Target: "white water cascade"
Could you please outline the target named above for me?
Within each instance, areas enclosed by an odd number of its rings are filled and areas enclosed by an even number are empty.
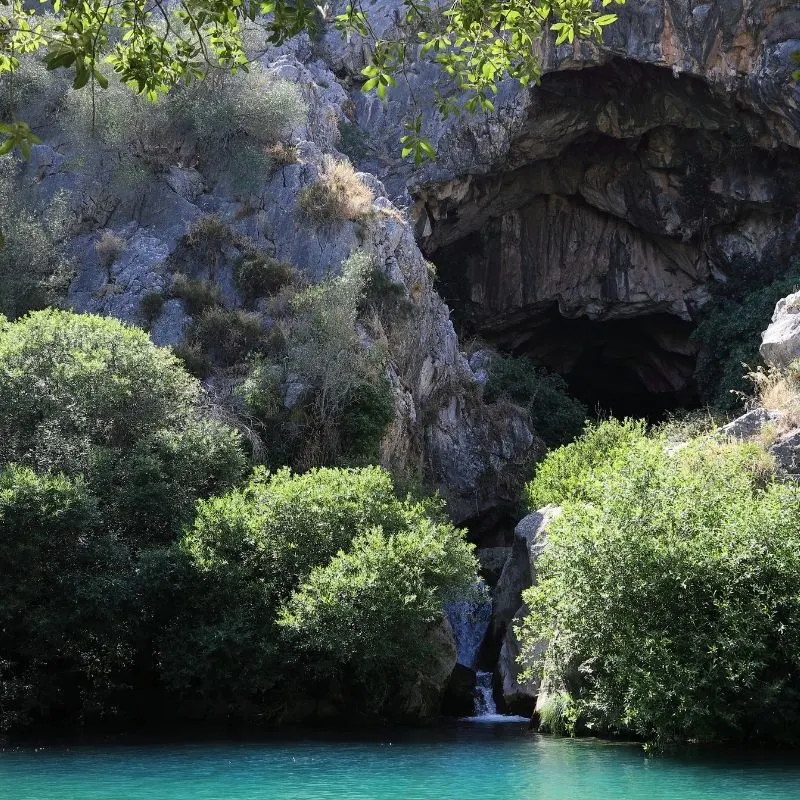
[[[493,672],[479,671],[476,674],[475,701],[474,716],[479,718],[489,716],[497,715],[497,709],[493,694]]]
[[[475,588],[475,592],[468,597],[448,604],[446,611],[456,642],[458,663],[476,670],[481,646],[491,621],[492,609],[491,599],[482,580]],[[525,717],[498,714],[493,692],[493,672],[477,670],[474,694],[474,708],[473,715],[464,719],[474,722],[529,722]]]
[[[449,603],[446,608],[446,613],[453,632],[457,648],[457,662],[472,669],[476,668],[480,648],[491,621],[492,609],[491,600],[482,582],[476,588],[474,595]]]

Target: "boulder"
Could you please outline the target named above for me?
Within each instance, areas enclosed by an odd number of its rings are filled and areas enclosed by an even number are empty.
[[[528,607],[524,605],[519,608],[512,621],[507,628],[497,665],[497,675],[504,704],[507,712],[524,716],[532,716],[539,691],[539,680],[523,681],[520,676],[524,668],[517,660],[521,652],[521,646],[514,627],[528,612]],[[546,647],[546,642],[539,642],[534,649],[537,655],[543,653]]]
[[[512,551],[512,547],[487,547],[485,548],[479,548],[476,552],[476,556],[480,564],[479,571],[486,584],[490,586],[495,586]]]
[[[493,610],[489,638],[495,647],[499,647],[506,633],[508,625],[522,604],[522,592],[535,583],[535,563],[546,544],[546,531],[549,524],[560,512],[560,507],[549,505],[528,515],[519,522],[515,529],[512,547],[492,596]]]
[[[761,408],[756,408],[744,414],[721,428],[720,432],[731,438],[742,440],[746,440],[758,435],[767,424],[777,422],[782,415],[780,411],[774,411]]]
[[[439,623],[432,628],[428,635],[428,658],[425,667],[417,674],[413,680],[402,686],[398,692],[391,715],[393,719],[413,721],[429,721],[439,716],[447,687],[456,665],[457,649],[452,629],[446,617],[442,617]]]
[[[441,712],[447,716],[464,717],[473,715],[475,700],[474,696],[476,681],[476,671],[458,662],[454,668],[447,685],[442,702]]]
[[[792,361],[800,357],[800,292],[796,292],[778,301],[773,315],[771,323],[763,333],[760,353],[763,359],[769,364],[780,367],[788,365]]]
[[[775,458],[781,470],[789,475],[800,477],[800,429],[796,429],[781,435],[778,439],[769,449],[770,454]]]

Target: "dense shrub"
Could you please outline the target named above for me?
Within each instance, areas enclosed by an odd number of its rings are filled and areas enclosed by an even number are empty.
[[[171,296],[182,299],[189,314],[194,316],[200,314],[206,310],[218,306],[221,302],[221,296],[218,286],[208,281],[190,278],[182,273],[175,273],[169,292]]]
[[[263,431],[265,440],[277,444],[272,456],[299,469],[315,466],[360,463],[375,457],[382,436],[394,413],[394,403],[385,375],[386,351],[377,344],[366,344],[359,334],[358,323],[371,263],[363,253],[356,253],[343,264],[341,275],[299,292],[292,298],[290,314],[279,322],[281,353],[257,362],[243,388],[248,407]],[[286,398],[294,393],[291,404]]]
[[[46,207],[38,209],[25,188],[15,178],[16,163],[11,157],[0,157],[0,227],[3,239],[0,249],[0,313],[13,319],[29,311],[57,303],[65,293],[72,276],[71,267],[63,255],[61,245],[70,224],[64,200],[58,197]]]
[[[239,291],[246,300],[250,301],[276,293],[284,287],[302,283],[302,279],[300,273],[293,265],[285,263],[263,253],[252,251],[244,254],[234,266],[234,277]]]
[[[697,359],[695,378],[702,399],[722,411],[733,412],[741,410],[750,389],[746,375],[748,368],[756,368],[761,362],[759,353],[760,335],[768,325],[778,300],[795,290],[800,283],[800,273],[797,266],[785,265],[781,271],[777,266],[741,264],[728,282],[716,288],[693,337],[702,345]]]
[[[295,476],[285,469],[273,475],[259,469],[245,488],[200,503],[195,524],[184,536],[182,547],[197,570],[204,589],[187,612],[164,636],[159,653],[166,683],[209,712],[242,716],[279,714],[280,698],[270,697],[272,687],[312,682],[334,670],[342,681],[349,678],[343,668],[359,655],[373,672],[380,667],[387,681],[405,666],[413,668],[418,634],[436,619],[448,594],[471,582],[476,568],[470,547],[451,525],[443,521],[438,507],[399,499],[387,473],[375,467],[356,470],[322,469]],[[336,591],[324,587],[333,580]]]
[[[569,690],[579,726],[639,736],[657,744],[693,739],[758,739],[795,740],[800,713],[800,639],[800,488],[775,481],[768,457],[757,445],[723,443],[706,437],[675,448],[633,424],[607,423],[589,431],[587,437],[550,456],[560,469],[543,464],[543,475],[553,475],[573,464],[575,477],[550,481],[547,496],[565,508],[548,529],[549,545],[537,564],[538,585],[523,595],[531,611],[521,636],[527,647],[544,638],[550,645],[539,666],[550,685]],[[595,456],[609,452],[613,470]]]
[[[105,524],[140,540],[170,538],[191,515],[196,498],[232,483],[243,470],[243,457],[236,434],[203,415],[201,387],[181,367],[170,351],[156,348],[144,332],[109,318],[42,310],[0,329],[0,463],[18,462],[43,471],[62,471],[71,476],[84,475],[89,488],[100,498]]]
[[[496,355],[492,359],[489,366],[489,377],[485,390],[485,398],[489,403],[503,398],[524,406],[529,410],[536,431],[549,447],[553,447],[572,440],[579,434],[586,418],[586,408],[577,400],[569,395],[567,384],[560,376],[535,365],[526,358]]]
[[[109,535],[103,533],[97,502],[80,478],[73,481],[58,475],[36,475],[31,469],[11,465],[0,469],[0,603],[0,730],[59,717],[78,718],[90,707],[107,699],[113,672],[123,666],[128,654],[125,638],[116,628],[127,595],[125,551]]]
[[[220,307],[210,307],[205,310],[194,320],[187,335],[190,342],[197,344],[208,357],[223,365],[230,365],[243,361],[258,344],[263,333],[259,316],[257,314],[237,309],[227,309]]]
[[[347,666],[350,675],[375,693],[371,705],[398,679],[419,671],[425,662],[427,630],[440,618],[444,602],[466,592],[475,576],[475,560],[461,533],[448,524],[431,522],[412,513],[407,520],[407,528],[391,535],[377,527],[355,538],[347,551],[341,551],[327,564],[314,569],[285,607],[280,624],[291,631],[303,650],[313,654],[314,672],[336,676]]]
[[[298,87],[288,82],[271,79],[256,62],[246,72],[240,71],[235,75],[222,71],[211,74],[204,80],[178,86],[156,103],[132,92],[112,74],[108,75],[109,86],[103,91],[94,93],[70,90],[62,100],[60,114],[64,128],[71,133],[74,143],[86,161],[103,157],[95,148],[98,140],[105,152],[113,154],[114,181],[111,188],[118,195],[139,191],[155,172],[179,161],[182,149],[191,148],[202,169],[216,171],[238,191],[248,191],[257,187],[268,175],[272,161],[265,148],[305,121],[306,109]]]
[[[548,455],[546,459],[537,465],[534,479],[525,488],[525,498],[529,509],[534,510],[549,504],[561,504],[568,501],[589,499],[594,491],[602,487],[606,474],[614,470],[621,459],[627,458],[632,443],[645,436],[646,424],[642,421],[628,419],[620,421],[613,418],[601,424],[587,424],[581,437],[570,445],[563,446]]]

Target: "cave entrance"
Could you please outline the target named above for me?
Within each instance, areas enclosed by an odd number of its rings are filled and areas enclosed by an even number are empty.
[[[698,346],[690,339],[695,324],[667,314],[656,314],[604,321],[563,318],[555,308],[524,321],[520,320],[505,328],[485,326],[471,328],[500,351],[522,356],[561,375],[567,383],[571,393],[586,405],[590,416],[643,417],[651,422],[660,422],[675,411],[696,409],[700,403],[693,377]]]

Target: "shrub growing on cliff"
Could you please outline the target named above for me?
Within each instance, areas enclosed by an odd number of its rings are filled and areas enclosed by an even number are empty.
[[[551,448],[572,440],[579,434],[586,418],[586,407],[569,394],[566,382],[558,375],[536,366],[528,358],[499,355],[494,355],[489,366],[489,377],[485,389],[485,399],[489,402],[504,398],[526,407],[530,413],[535,430]]]
[[[155,347],[144,332],[109,318],[42,310],[0,329],[0,463],[18,462],[42,471],[62,471],[71,476],[84,475],[89,489],[100,498],[105,525],[142,541],[173,536],[191,516],[196,498],[230,484],[243,471],[243,456],[236,434],[205,416],[200,385],[181,368],[171,352]]]
[[[800,283],[800,272],[798,266],[758,264],[754,266],[740,265],[728,283],[718,286],[693,337],[701,344],[694,377],[703,400],[724,412],[735,412],[742,409],[744,397],[749,394],[750,387],[746,375],[748,367],[755,368],[761,363],[759,352],[760,336],[769,323],[778,300],[795,290]]]
[[[70,265],[62,254],[61,243],[68,230],[68,217],[65,205],[61,198],[57,198],[45,208],[37,211],[25,188],[17,183],[15,176],[16,163],[10,158],[0,157],[0,221],[2,228],[2,245],[0,249],[0,313],[13,319],[30,310],[57,303],[65,293],[71,276]]]
[[[375,458],[381,438],[394,412],[393,398],[385,374],[386,350],[378,343],[367,343],[359,334],[359,315],[371,262],[362,252],[356,252],[342,266],[342,274],[297,293],[290,301],[290,314],[279,322],[281,352],[274,358],[261,360],[256,363],[243,389],[248,406],[263,430],[265,440],[277,444],[274,454],[298,469],[325,465],[362,463]]]
[[[329,223],[334,221],[355,220],[372,213],[373,191],[363,183],[348,162],[339,162],[326,155],[323,161],[323,170],[319,181],[302,188],[298,194],[298,205],[311,221],[321,224]]]
[[[566,449],[581,473],[551,493],[549,498],[565,505],[562,515],[548,528],[549,546],[537,564],[538,584],[523,595],[531,611],[521,634],[527,648],[544,637],[551,644],[539,667],[553,686],[567,688],[575,702],[579,723],[592,729],[634,734],[657,744],[694,739],[771,739],[794,742],[800,714],[800,594],[800,488],[776,482],[764,452],[755,445],[728,444],[706,437],[676,448],[630,424],[607,423]],[[590,440],[606,439],[612,466],[583,463],[581,452],[598,452]],[[549,457],[565,464],[568,460],[562,450]]]

